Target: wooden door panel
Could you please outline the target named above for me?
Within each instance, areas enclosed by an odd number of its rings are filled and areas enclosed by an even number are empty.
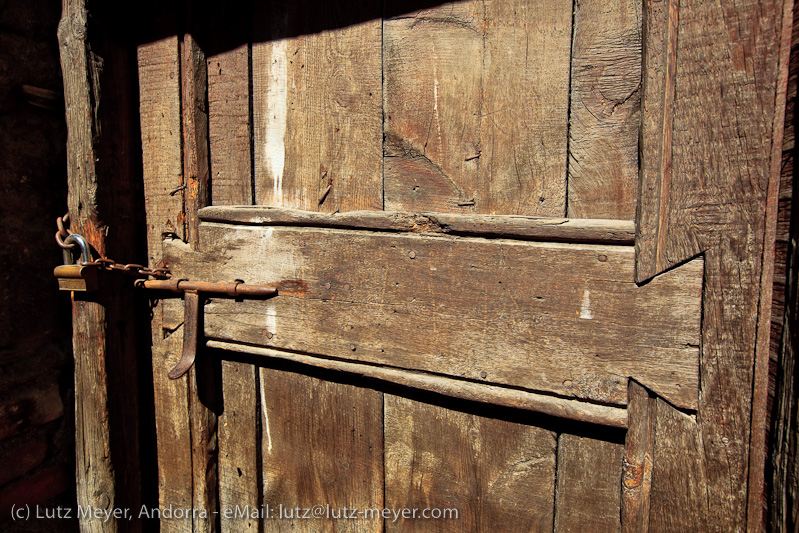
[[[351,2],[330,8],[309,1],[258,3],[253,12],[253,31],[257,39],[252,46],[253,139],[255,203],[329,212],[362,209],[383,209],[382,181],[383,167],[381,114],[382,104],[381,25],[379,4],[367,1]],[[350,18],[350,11],[371,20],[331,32],[312,32],[314,26],[335,26],[338,18]],[[323,193],[330,183],[332,188],[321,201]]]
[[[561,216],[565,215],[566,189],[566,163],[572,7],[562,2],[455,2],[389,19],[384,24],[385,103],[386,209],[413,211],[469,212]]]
[[[721,99],[721,88],[707,86],[701,60],[677,61],[677,50],[704,33],[696,29],[724,17],[694,2],[648,2],[587,0],[573,6],[555,2],[460,2],[436,6],[378,5],[269,3],[254,7],[243,38],[183,36],[145,44],[139,50],[143,142],[151,264],[158,263],[160,237],[165,233],[190,241],[199,253],[169,244],[166,249],[175,275],[279,284],[281,295],[267,302],[212,301],[206,308],[209,345],[303,362],[291,372],[226,360],[222,370],[225,404],[219,428],[220,505],[239,499],[344,498],[302,461],[335,462],[358,449],[346,432],[359,431],[397,464],[409,458],[451,497],[490,502],[480,508],[466,506],[470,524],[505,519],[492,501],[492,471],[512,475],[516,459],[533,456],[556,470],[557,483],[535,478],[544,490],[526,510],[532,524],[563,530],[618,526],[618,512],[629,526],[677,527],[665,518],[648,519],[649,484],[662,516],[703,496],[683,482],[708,480],[708,507],[730,511],[746,475],[747,431],[732,436],[707,420],[727,420],[739,430],[749,414],[749,395],[739,393],[731,406],[723,398],[752,382],[747,347],[754,343],[758,271],[759,210],[768,190],[763,174],[736,174],[737,169],[763,166],[771,102],[760,85],[743,83],[739,98],[759,102],[695,143],[695,111]],[[198,483],[209,451],[185,446],[208,430],[192,376],[186,386],[157,382],[159,450],[177,462],[161,461],[162,501],[209,501]],[[309,368],[322,366],[443,394],[629,428],[623,492],[612,490],[623,474],[619,439],[481,416],[383,392],[362,382],[340,383]],[[774,80],[764,65],[773,65],[775,18],[767,18],[766,30],[744,37],[758,49],[757,62],[710,46],[705,55],[721,65],[731,87],[756,70],[760,79]],[[377,482],[397,501],[426,502],[409,471],[391,468],[385,481],[376,462],[365,461],[381,475],[358,488],[347,470],[331,472],[367,506],[378,502]],[[198,240],[196,209],[203,204],[203,83],[207,83],[210,198],[216,206],[256,203],[307,211],[207,210]],[[635,200],[642,42],[645,46],[642,181],[637,240],[637,272],[633,275],[632,223]],[[168,304],[161,303],[153,323],[157,373],[179,344]],[[264,429],[278,428],[288,452],[272,463]],[[647,400],[627,405],[631,377],[647,388]],[[458,465],[444,464],[442,442],[458,443]],[[508,502],[530,481],[526,472],[499,497]],[[198,74],[199,46],[210,46],[207,79]],[[589,494],[602,500],[605,514],[576,505]],[[225,240],[234,222],[250,245]],[[744,125],[757,123],[758,137],[736,136]],[[187,469],[194,472],[191,491],[179,490]],[[323,433],[340,446],[319,453]],[[458,468],[472,476],[460,484],[451,472]],[[418,212],[414,214],[374,214],[385,208]],[[493,455],[487,459],[473,450],[491,444]],[[346,413],[344,425],[330,425],[328,418]],[[730,280],[738,273],[743,277],[730,298]],[[546,219],[500,216],[519,213],[550,216]],[[610,218],[589,223],[555,217]],[[727,42],[717,23],[715,42]],[[661,466],[647,471],[646,456]],[[236,439],[260,446],[257,454]],[[706,330],[698,334],[703,305]],[[727,460],[715,450],[733,449]],[[345,212],[331,217],[310,211]],[[180,406],[172,414],[162,402]],[[407,521],[398,528],[424,527]]]
[[[470,531],[500,530],[531,531],[552,531],[556,472],[556,432],[535,426],[536,415],[486,405],[440,400],[436,403],[426,403],[386,393],[385,397],[386,479],[386,507],[391,508],[458,510],[458,518],[433,520],[405,519],[386,521],[386,531],[450,531],[454,529]]]
[[[522,242],[331,229],[242,226],[215,223],[202,223],[201,254],[190,259],[180,247],[167,248],[171,263],[179,266],[182,277],[209,279],[237,277],[251,283],[274,283],[282,295],[264,302],[215,300],[205,309],[207,337],[428,372],[620,405],[627,403],[627,377],[631,375],[680,407],[695,408],[702,263],[692,262],[639,288],[633,282],[633,247]]]
[[[640,125],[641,71],[642,55],[642,2],[635,0],[585,0],[575,3],[573,44],[571,62],[571,97],[569,109],[568,217],[582,218],[634,219],[638,187],[638,133]]]

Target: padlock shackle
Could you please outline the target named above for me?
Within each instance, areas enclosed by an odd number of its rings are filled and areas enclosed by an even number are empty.
[[[70,234],[64,241],[64,245],[70,248],[63,248],[64,265],[70,265],[75,264],[71,249],[72,245],[76,245],[80,248],[81,256],[81,263],[90,263],[92,260],[89,246],[85,238],[78,234]]]

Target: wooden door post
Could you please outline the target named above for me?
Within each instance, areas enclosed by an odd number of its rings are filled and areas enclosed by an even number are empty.
[[[58,34],[63,75],[67,126],[68,196],[71,230],[84,236],[93,248],[93,256],[111,256],[123,262],[133,262],[145,252],[138,250],[136,215],[140,188],[135,158],[138,151],[130,136],[131,112],[135,115],[136,101],[130,99],[130,72],[124,47],[108,38],[110,34],[98,24],[95,37],[90,34],[87,0],[64,0]],[[75,362],[76,441],[76,469],[77,503],[85,511],[99,510],[138,513],[142,505],[142,468],[145,463],[140,460],[140,413],[137,353],[136,310],[141,307],[122,276],[102,276],[99,292],[73,295],[73,347]],[[142,522],[136,518],[130,520],[113,515],[108,519],[81,518],[81,532],[140,531]]]

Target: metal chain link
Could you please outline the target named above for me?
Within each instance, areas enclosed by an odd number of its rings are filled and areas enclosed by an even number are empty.
[[[110,271],[118,271],[134,277],[141,278],[151,277],[161,279],[169,279],[171,275],[170,271],[165,268],[157,268],[153,269],[137,264],[122,264],[108,258],[100,258],[90,262],[80,262],[80,266],[87,266],[100,268]],[[57,217],[56,222],[58,230],[55,235],[55,240],[60,247],[66,249],[71,249],[75,247],[75,244],[65,244],[64,240],[70,235],[74,233],[65,226],[69,223],[69,215],[68,213],[61,217]]]

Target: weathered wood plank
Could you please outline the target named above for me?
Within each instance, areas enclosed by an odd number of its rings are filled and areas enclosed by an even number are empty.
[[[138,49],[140,112],[142,140],[143,175],[147,222],[147,238],[149,265],[158,265],[162,258],[162,239],[167,235],[185,237],[182,194],[170,194],[184,185],[182,169],[179,44],[176,35],[141,45]],[[193,498],[191,431],[189,413],[187,380],[170,381],[166,373],[176,364],[181,352],[181,329],[176,332],[164,328],[164,303],[160,302],[153,310],[152,341],[153,388],[158,449],[158,469],[159,503],[162,507],[192,508]],[[161,531],[183,531],[186,527],[184,520],[165,520],[160,523]],[[175,246],[183,245],[182,241],[176,240]]]
[[[211,201],[212,205],[233,205],[250,204],[253,198],[252,185],[251,133],[250,114],[250,71],[249,44],[238,44],[233,34],[241,31],[243,14],[236,11],[242,6],[218,6],[208,34],[209,48],[207,63],[208,87],[208,128],[210,161]],[[253,365],[235,361],[221,360],[221,379],[222,403],[218,421],[218,454],[219,490],[220,526],[221,532],[258,531],[258,512],[261,499],[259,460],[260,435],[258,424],[258,371]],[[224,510],[231,510],[234,515],[224,514]]]
[[[270,531],[293,531],[299,528],[341,531],[383,531],[383,521],[361,515],[359,519],[337,520],[326,518],[310,520],[286,514],[298,507],[311,509],[316,505],[327,505],[337,513],[344,507],[362,509],[383,508],[383,461],[382,396],[380,392],[334,381],[336,375],[329,373],[312,375],[278,367],[261,369],[260,377],[263,436],[261,453],[263,458],[263,504],[278,514],[283,507],[284,519],[268,521]]]
[[[136,231],[140,207],[135,200],[140,192],[139,177],[135,169],[138,134],[131,117],[135,116],[136,98],[134,86],[135,66],[128,63],[127,49],[118,41],[110,28],[113,24],[105,9],[97,9],[89,16],[84,0],[64,1],[58,32],[68,133],[67,148],[68,203],[72,230],[84,236],[100,255],[111,254],[132,259],[138,251],[128,243],[137,239]],[[137,313],[142,311],[135,297],[124,289],[121,280],[107,279],[97,293],[72,296],[73,350],[75,361],[75,417],[76,461],[75,484],[77,502],[81,507],[109,511],[118,508],[139,508],[145,502],[151,505],[152,499],[143,494],[142,479],[148,477],[147,447],[143,443],[141,418],[128,414],[145,408],[138,379],[141,350],[135,330]],[[141,531],[142,522],[126,523],[114,516],[102,522],[79,516],[81,531]],[[116,238],[106,240],[109,230]]]
[[[443,518],[439,520],[400,519],[396,521],[386,520],[386,531],[446,531],[457,530],[551,531],[553,526],[553,510],[555,482],[555,434],[551,431],[528,425],[524,417],[501,411],[492,406],[477,408],[457,403],[437,405],[385,394],[386,484],[386,508],[396,508],[457,510],[457,518]]]
[[[210,25],[207,64],[208,86],[208,120],[210,155],[211,205],[248,205],[253,203],[251,138],[252,128],[250,113],[252,98],[250,91],[250,46],[246,41],[242,43],[242,33],[246,34],[245,28],[249,29],[251,8],[248,2],[238,2],[234,5],[222,4],[214,7],[213,20]]]
[[[653,463],[656,398],[632,379],[629,384],[628,425],[624,451],[624,463],[621,506],[621,530],[626,533],[648,533],[650,510],[650,495]]]
[[[796,389],[796,355],[799,351],[799,320],[797,291],[799,283],[799,248],[792,243],[799,242],[799,195],[795,195],[793,185],[796,163],[797,92],[799,88],[799,4],[794,4],[790,62],[782,162],[776,265],[779,275],[775,276],[771,350],[772,370],[776,374],[771,377],[774,389],[771,428],[768,464],[771,470],[770,491],[768,503],[768,526],[771,531],[793,531],[799,524],[799,464],[797,460],[798,412],[796,407],[799,396]]]
[[[641,44],[642,2],[636,0],[592,1],[576,2],[574,17],[574,35],[571,66],[571,95],[569,125],[568,210],[567,216],[585,218],[616,218],[630,220],[634,219],[638,184],[638,133],[640,122]]]
[[[258,4],[254,9],[252,54],[254,203],[331,212],[382,208],[381,45],[380,5],[365,0],[358,2],[340,3],[322,8],[311,2]],[[288,506],[328,503],[332,506],[380,507],[382,503],[382,394],[309,376],[288,374],[268,367],[260,371],[263,410],[268,414],[263,433],[263,502]],[[382,529],[381,522],[348,521],[335,523],[334,528]],[[325,27],[337,27],[338,21],[354,18],[365,21],[327,32]],[[287,528],[306,523],[285,521],[277,526]]]
[[[702,460],[706,453],[699,426],[693,418],[679,411],[660,399],[656,399],[654,411],[654,448],[649,520],[649,531],[655,533],[663,531],[706,531],[710,529],[718,530],[719,524],[735,517],[720,517],[709,514],[710,501],[707,496],[707,487],[712,481],[709,477],[708,467]]]
[[[466,2],[450,3],[384,21],[385,103],[384,107],[386,208],[394,210],[561,216],[565,215],[566,158],[572,6],[561,2]]]
[[[320,227],[430,233],[518,238],[572,242],[630,244],[634,243],[635,227],[633,222],[620,220],[576,219],[506,215],[483,215],[432,213],[426,212],[414,213],[383,211],[354,211],[330,214],[290,209],[259,206],[245,207],[219,207],[215,206],[200,210],[200,219],[211,222],[236,223],[252,225]]]
[[[627,428],[627,409],[590,403],[548,395],[538,394],[513,389],[454,379],[423,373],[317,357],[238,343],[213,340],[208,340],[206,345],[213,348],[253,355],[288,360],[326,369],[347,372],[368,378],[377,379],[403,386],[471,401],[536,412],[556,417],[620,428]]]
[[[708,484],[702,496],[718,529],[741,530],[747,523],[746,502],[760,497],[761,486],[749,487],[747,482],[750,460],[750,425],[765,417],[759,400],[753,413],[753,375],[758,313],[763,295],[761,288],[764,253],[771,246],[766,243],[767,219],[779,170],[773,151],[774,143],[781,144],[782,111],[776,105],[785,87],[779,87],[783,33],[789,29],[783,22],[783,2],[745,2],[733,5],[691,1],[650,2],[645,10],[644,59],[645,66],[640,203],[637,242],[637,280],[649,279],[664,270],[704,251],[706,268],[700,381],[702,386],[697,418]],[[690,507],[682,506],[661,511],[689,521]]]
[[[791,49],[791,39],[793,19],[793,0],[783,2],[782,27],[774,118],[772,133],[771,177],[769,181],[765,202],[766,215],[760,290],[759,316],[757,330],[755,359],[749,470],[749,485],[747,519],[749,531],[765,530],[767,521],[767,496],[766,466],[768,451],[770,426],[769,385],[770,345],[773,292],[776,274],[777,248],[783,153],[785,135],[786,101]]]
[[[222,532],[258,531],[258,519],[244,510],[259,509],[260,495],[258,464],[258,454],[259,436],[257,424],[258,404],[257,390],[258,380],[258,370],[254,365],[222,360],[222,371],[223,410],[218,419],[219,463],[219,493],[220,509],[242,509],[244,516],[230,516],[223,513],[220,517],[220,524]]]
[[[193,35],[187,32],[183,37],[180,49],[181,59],[181,128],[183,140],[183,172],[185,188],[184,193],[186,240],[194,245],[198,242],[197,233],[199,222],[197,215],[199,209],[209,204],[209,175],[208,98],[207,66],[204,52]]]
[[[260,4],[254,11],[253,27],[256,31],[252,52],[255,200],[259,204],[327,211],[382,208],[381,45],[380,5],[367,1],[340,3],[322,9],[312,2],[304,0],[299,2]],[[305,30],[325,22],[333,24],[357,12],[357,17],[372,20],[331,31],[311,32]],[[330,183],[332,188],[322,201],[322,194]]]
[[[606,440],[602,435],[582,436],[563,433],[558,439],[557,489],[555,507],[555,532],[618,532],[620,525],[620,492],[619,487],[622,463],[623,448],[618,443]]]
[[[202,223],[203,253],[193,258],[176,248],[173,259],[178,276],[209,280],[242,278],[251,283],[275,283],[282,295],[268,301],[228,302],[216,299],[206,307],[206,335],[216,338],[418,370],[623,405],[627,402],[627,376],[634,376],[681,406],[696,406],[696,366],[702,262],[691,262],[640,288],[633,283],[633,249],[628,247],[541,243],[302,228],[265,228]],[[656,366],[649,364],[654,356],[660,363]]]

